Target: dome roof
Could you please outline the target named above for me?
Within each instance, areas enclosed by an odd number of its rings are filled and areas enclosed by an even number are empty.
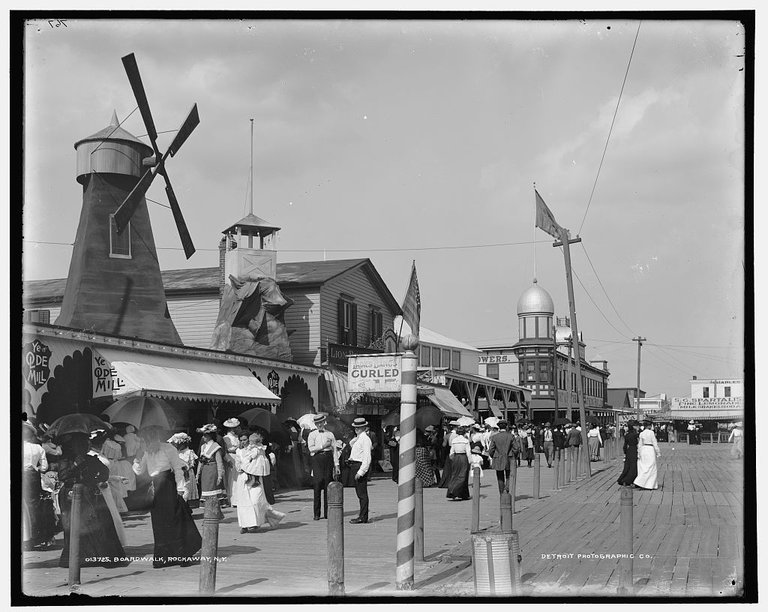
[[[533,285],[524,292],[519,299],[517,306],[517,314],[540,313],[554,314],[554,303],[549,293],[537,285],[537,280],[534,278]]]
[[[560,343],[564,343],[568,341],[572,334],[571,328],[566,326],[557,326],[555,329],[556,338],[556,342]]]
[[[121,127],[117,118],[116,112],[113,111],[112,118],[108,126],[89,136],[78,141],[74,145],[75,149],[83,143],[97,141],[121,141],[136,145],[146,150],[146,154],[150,155],[154,152],[152,147],[143,142]]]

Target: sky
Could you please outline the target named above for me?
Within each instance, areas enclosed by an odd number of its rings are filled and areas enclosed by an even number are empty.
[[[194,102],[202,122],[167,167],[198,252],[185,261],[160,179],[147,195],[162,270],[217,266],[220,232],[248,213],[251,124],[253,118],[253,213],[281,227],[278,262],[369,257],[399,303],[404,297],[412,261],[416,261],[422,301],[422,326],[477,347],[518,340],[516,304],[534,279],[553,296],[557,316],[569,315],[563,255],[547,234],[534,228],[534,185],[562,225],[583,242],[571,245],[577,318],[589,359],[607,359],[611,387],[634,387],[637,379],[637,335],[642,336],[641,386],[649,395],[689,396],[691,378],[743,378],[744,253],[744,33],[740,24],[733,21],[633,19],[586,19],[522,20],[187,19],[69,20],[63,25],[30,20],[25,29],[23,279],[66,278],[81,207],[82,188],[75,180],[75,142],[107,126],[114,110],[125,129],[140,138],[146,133],[120,59],[134,52],[164,150]]]

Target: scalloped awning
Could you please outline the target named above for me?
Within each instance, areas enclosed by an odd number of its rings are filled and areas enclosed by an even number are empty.
[[[119,398],[141,395],[170,399],[183,399],[199,401],[229,401],[244,404],[275,404],[281,402],[280,398],[268,390],[256,377],[251,370],[243,365],[206,361],[162,355],[153,355],[100,348],[95,350],[112,368],[113,398]]]

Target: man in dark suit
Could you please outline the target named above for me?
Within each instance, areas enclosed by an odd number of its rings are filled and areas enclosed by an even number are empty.
[[[502,420],[498,422],[499,432],[492,436],[489,443],[489,454],[491,458],[491,469],[495,469],[500,493],[508,491],[510,471],[510,461],[514,461],[514,458],[509,456],[519,451],[520,444],[507,429],[507,422]]]
[[[577,423],[577,425],[571,428],[567,436],[567,446],[579,447],[582,441],[581,438],[581,430]]]

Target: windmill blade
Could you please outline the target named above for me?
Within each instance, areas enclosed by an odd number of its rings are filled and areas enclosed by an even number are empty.
[[[144,174],[115,213],[114,217],[117,228],[118,234],[121,234],[133,215],[137,207],[149,188],[157,173],[156,168],[150,168]]]
[[[200,122],[196,103],[194,104],[187,117],[181,126],[166,152],[166,155],[170,154],[173,158],[178,151]]]
[[[165,189],[169,200],[174,218],[184,250],[187,260],[194,254],[195,250],[193,243],[174,192],[167,174],[163,171],[163,176],[167,185]]]
[[[132,53],[123,57],[122,61],[144,122],[149,137],[156,152],[158,151],[156,143],[157,133],[152,116],[139,71],[134,54]]]

